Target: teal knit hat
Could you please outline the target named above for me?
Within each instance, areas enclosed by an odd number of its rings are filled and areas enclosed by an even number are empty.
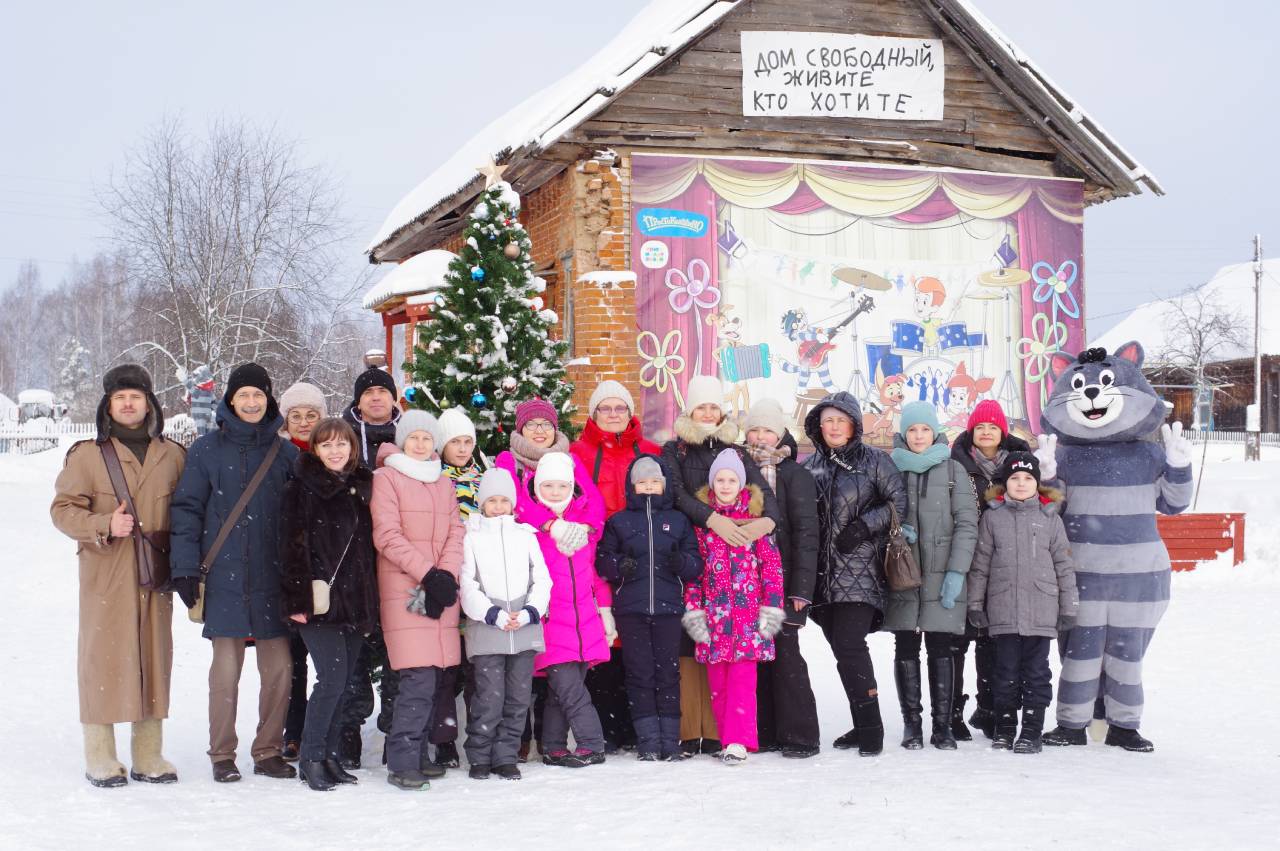
[[[942,431],[938,420],[935,406],[929,402],[915,401],[904,406],[901,413],[900,432],[904,439],[910,427],[917,424],[924,424],[930,427],[936,437]]]

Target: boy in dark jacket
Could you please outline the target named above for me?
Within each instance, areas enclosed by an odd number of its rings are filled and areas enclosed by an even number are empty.
[[[806,623],[816,581],[818,541],[819,537],[816,488],[812,475],[795,460],[797,445],[788,430],[782,408],[774,399],[762,399],[749,409],[744,426],[746,447],[777,499],[782,519],[774,536],[781,554],[786,598],[784,626],[775,637],[776,659],[758,667],[758,727],[760,750],[780,750],[785,758],[805,758],[818,754],[820,747],[818,715],[806,663],[800,652],[798,630]]]
[[[597,550],[597,572],[614,586],[613,612],[622,644],[626,688],[641,761],[684,759],[679,743],[680,719],[679,656],[684,583],[697,579],[703,570],[693,523],[675,507],[674,495],[667,488],[668,472],[657,457],[645,453],[632,462],[627,475],[626,508],[609,518]]]
[[[996,720],[993,748],[1021,753],[1039,753],[1044,715],[1052,697],[1052,678],[1048,657],[1050,640],[1074,625],[1078,608],[1078,595],[1069,543],[1059,511],[1062,493],[1040,485],[1040,466],[1035,456],[1027,452],[1010,452],[999,473],[1000,482],[987,493],[990,508],[981,517],[977,547],[969,575],[968,607],[970,623],[987,629],[997,649],[993,679]],[[1018,731],[1016,709],[1020,697],[1022,709],[1022,733],[1014,740]]]

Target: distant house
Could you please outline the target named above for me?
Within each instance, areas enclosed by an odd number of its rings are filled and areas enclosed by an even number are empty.
[[[382,315],[391,365],[403,364],[418,322],[431,321],[434,260],[418,275],[402,274],[425,252],[457,250],[467,215],[484,185],[475,168],[494,156],[524,200],[521,219],[531,235],[534,260],[571,351],[579,405],[599,379],[616,378],[633,387],[649,434],[663,437],[693,375],[719,375],[730,411],[765,396],[778,399],[797,421],[814,401],[834,389],[853,391],[866,409],[868,440],[889,442],[903,402],[929,400],[950,430],[960,429],[979,398],[998,398],[1023,433],[1035,432],[1048,388],[1048,363],[1056,350],[1075,352],[1085,345],[1083,227],[1086,206],[1144,192],[1162,194],[1156,179],[967,0],[655,0],[582,67],[495,120],[398,202],[366,248],[372,263],[403,264],[372,290],[365,304]]]
[[[1187,351],[1182,339],[1187,321],[1179,315],[1195,315],[1198,305],[1204,304],[1237,320],[1239,343],[1217,347],[1206,360],[1205,373],[1207,387],[1199,388],[1203,406],[1199,424],[1221,430],[1242,431],[1246,426],[1246,408],[1254,402],[1255,368],[1253,354],[1255,299],[1253,262],[1222,266],[1208,281],[1186,294],[1140,305],[1094,342],[1111,350],[1130,340],[1139,340],[1146,353],[1145,372],[1152,383],[1174,407],[1173,416],[1189,428],[1195,420],[1197,391],[1193,365],[1171,353]],[[1280,260],[1264,261],[1260,338],[1262,357],[1261,427],[1264,432],[1280,432],[1280,318]]]

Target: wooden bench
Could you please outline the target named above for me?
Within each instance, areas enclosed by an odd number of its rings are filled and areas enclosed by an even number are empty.
[[[1244,559],[1245,513],[1186,513],[1173,516],[1157,515],[1158,530],[1167,547],[1174,570],[1193,570],[1199,562],[1215,560],[1222,552],[1232,551],[1233,565],[1239,565]]]

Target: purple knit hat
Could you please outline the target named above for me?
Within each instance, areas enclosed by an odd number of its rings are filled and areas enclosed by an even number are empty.
[[[536,397],[519,404],[516,409],[516,432],[522,432],[525,425],[531,420],[540,418],[545,419],[558,427],[558,415],[553,405],[549,401]]]
[[[708,485],[714,488],[714,481],[718,472],[725,469],[732,471],[737,476],[740,487],[745,487],[747,483],[745,467],[737,451],[730,448],[719,453],[711,465],[708,475]]]

